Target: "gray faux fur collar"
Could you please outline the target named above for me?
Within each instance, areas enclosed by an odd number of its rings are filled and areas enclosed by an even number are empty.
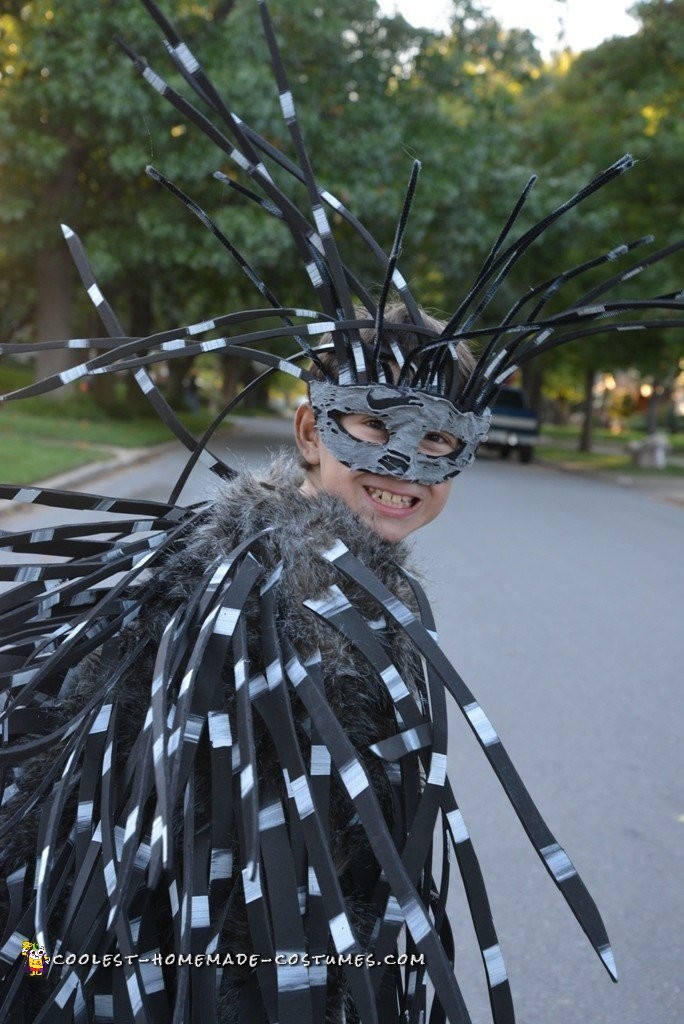
[[[392,543],[381,539],[338,497],[322,492],[313,497],[303,494],[300,489],[305,479],[304,471],[293,456],[285,453],[276,457],[260,474],[243,473],[221,486],[216,495],[212,515],[215,524],[229,532],[236,530],[243,538],[270,524],[280,534],[294,526],[304,536],[312,529],[317,535],[326,534],[350,538],[357,553],[365,561],[375,558],[403,560],[406,554],[406,545]]]
[[[171,597],[181,596],[185,579],[194,579],[215,559],[229,553],[236,545],[266,529],[271,529],[261,548],[265,564],[272,569],[281,559],[299,597],[304,594],[315,598],[330,582],[330,569],[314,554],[329,547],[339,539],[394,591],[397,585],[406,597],[408,589],[397,568],[406,564],[408,546],[404,543],[392,543],[379,537],[337,497],[324,493],[311,497],[300,491],[305,474],[293,456],[287,454],[276,457],[266,469],[258,474],[242,472],[234,478],[219,485],[213,498],[199,519],[195,519],[168,564],[168,570],[173,576]],[[163,585],[169,586],[167,573]]]

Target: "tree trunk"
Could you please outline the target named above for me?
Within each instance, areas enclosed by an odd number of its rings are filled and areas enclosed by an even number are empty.
[[[222,400],[224,404],[228,404],[237,394],[241,382],[243,366],[242,361],[232,356],[221,355],[222,382]]]
[[[133,283],[130,289],[130,322],[127,326],[132,336],[148,337],[153,331],[153,316],[151,296],[151,287],[145,278]],[[136,382],[132,370],[126,374],[126,397],[127,411],[134,416],[146,416],[150,417],[156,415],[150,403]],[[147,369],[150,373],[153,368],[148,365]]]
[[[535,360],[527,364],[522,369],[522,374],[523,388],[527,402],[530,408],[535,411],[541,416],[542,408],[542,390],[544,375],[544,367],[539,360]]]
[[[221,361],[222,369],[222,391],[221,400],[224,406],[234,398],[262,372],[262,368],[256,369],[251,363],[244,359],[239,359],[229,356],[223,356]],[[268,384],[266,383],[249,392],[240,402],[238,410],[257,409],[264,405],[267,392]]]
[[[67,249],[63,248],[39,252],[36,262],[36,298],[35,321],[36,337],[38,341],[67,340],[71,336],[74,299],[74,281],[72,265]],[[87,358],[87,352],[80,350],[56,349],[39,352],[36,357],[35,369],[37,380],[62,372],[80,360]],[[63,386],[51,393],[51,397],[62,399],[73,389],[73,385]]]
[[[36,261],[36,298],[35,321],[36,337],[38,341],[67,340],[71,337],[76,279],[66,244],[62,242],[39,252]],[[49,178],[45,191],[45,198],[49,209],[54,210],[56,218],[63,216],[62,212],[78,186],[78,174],[82,156],[79,150],[73,149],[67,153],[56,174]],[[36,359],[36,373],[37,379],[59,373],[87,357],[83,350],[57,349],[39,353]],[[73,389],[70,385],[56,390],[51,395],[59,399],[64,398]]]
[[[592,450],[593,430],[593,392],[595,380],[595,369],[588,366],[585,372],[583,410],[584,415],[579,445],[579,451],[588,453]]]
[[[553,401],[552,424],[562,426],[567,425],[569,418],[570,408],[568,400],[566,396],[562,394],[557,394]]]
[[[247,409],[261,409],[266,405],[268,390],[268,382],[264,382],[247,394],[241,404],[242,408]],[[243,388],[254,381],[257,377],[261,375],[262,368],[255,369],[252,363],[243,362],[243,372],[241,378]]]
[[[649,435],[655,434],[658,430],[658,418],[661,398],[663,389],[658,381],[654,380],[652,393],[649,397],[647,405],[646,420],[646,430]]]
[[[182,409],[186,408],[184,399],[183,384],[184,378],[189,372],[194,361],[195,356],[181,356],[168,361],[168,380],[166,390],[166,396],[167,400],[172,407],[176,409]]]

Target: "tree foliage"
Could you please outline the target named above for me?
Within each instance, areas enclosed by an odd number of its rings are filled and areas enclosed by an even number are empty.
[[[577,57],[566,52],[544,67],[529,31],[506,31],[473,0],[455,0],[448,34],[414,29],[399,16],[381,16],[375,0],[339,0],[310,7],[299,0],[272,0],[272,12],[317,178],[353,210],[389,250],[413,156],[424,162],[401,265],[424,306],[451,312],[476,271],[531,170],[543,178],[530,199],[528,217],[535,219],[626,150],[641,160],[636,170],[553,230],[497,298],[500,312],[527,287],[586,256],[660,227],[658,244],[670,242],[680,228],[684,0],[648,0],[635,8],[643,26],[635,36],[610,41]],[[289,302],[311,303],[308,284],[284,228],[212,178],[212,171],[240,174],[206,139],[138,78],[113,39],[118,32],[178,89],[187,91],[169,63],[154,25],[139,0],[6,0],[0,20],[0,266],[0,328],[4,337],[102,333],[72,269],[57,225],[64,220],[82,236],[104,289],[130,332],[142,333],[261,302],[253,288],[229,256],[183,207],[144,174],[150,161],[205,208],[275,292]],[[233,109],[286,153],[290,152],[254,1],[245,0],[162,0],[163,9],[188,39]],[[577,363],[577,372],[632,363],[661,376],[678,361],[679,346],[664,333],[645,344],[622,336],[619,345],[601,339],[555,358]],[[366,280],[380,286],[380,268],[353,243],[343,224],[335,224],[343,253]],[[650,293],[673,290],[677,269],[664,265],[650,273]],[[304,191],[276,173],[299,200]]]
[[[558,245],[569,266],[593,248],[597,251],[652,233],[656,236],[653,248],[664,247],[682,237],[684,188],[681,171],[684,136],[681,115],[684,89],[684,6],[683,0],[651,0],[634,7],[642,26],[633,36],[608,40],[598,47],[577,56],[561,53],[523,98],[522,113],[530,129],[529,154],[555,187],[568,191],[601,166],[606,166],[623,153],[631,152],[639,162],[635,169],[583,207],[581,232],[576,232],[576,221],[570,219],[558,232]],[[642,372],[662,376],[675,369],[684,351],[681,339],[672,332],[652,332],[647,342],[638,335],[624,334],[615,339],[602,338],[558,353],[555,358],[602,370],[636,365]],[[644,294],[665,294],[681,288],[682,259],[676,257],[650,269],[640,282]]]

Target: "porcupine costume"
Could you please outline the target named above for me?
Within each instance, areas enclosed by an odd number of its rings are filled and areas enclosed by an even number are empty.
[[[442,333],[427,327],[396,264],[419,167],[415,167],[390,257],[351,213],[314,179],[268,13],[259,3],[283,109],[298,159],[292,162],[230,111],[183,40],[150,0],[143,1],[165,34],[168,54],[217,123],[173,90],[130,47],[124,47],[145,80],[213,139],[264,194],[245,193],[289,229],[315,291],[317,310],[285,309],[202,211],[154,169],[150,174],[182,200],[234,255],[271,308],[234,313],[147,338],[128,338],[100,291],[76,235],[65,228],[68,245],[110,337],[46,345],[96,349],[95,358],[2,400],[38,394],[89,374],[127,370],[192,455],[167,504],[4,486],[2,499],[100,511],[107,522],[1,535],[2,547],[29,557],[1,573],[16,586],[0,598],[0,659],[3,870],[7,883],[0,949],[0,1021],[227,1022],[417,1022],[425,1020],[428,978],[434,990],[430,1022],[470,1020],[454,975],[449,923],[445,913],[450,860],[432,877],[432,826],[441,823],[445,852],[452,844],[480,946],[495,1024],[514,1021],[509,985],[476,857],[446,774],[446,699],[456,699],[539,854],[612,977],[615,963],[600,916],[567,855],[543,823],[483,709],[438,648],[428,602],[403,564],[404,549],[377,538],[333,497],[304,498],[295,466],[278,464],[263,481],[237,475],[207,448],[214,426],[198,442],[175,418],[145,369],[153,361],[220,349],[310,381],[300,362],[313,360],[325,378],[310,385],[320,431],[335,456],[349,466],[425,482],[447,479],[468,465],[486,431],[489,404],[515,368],[548,348],[597,332],[681,324],[681,298],[670,295],[625,303],[604,301],[611,288],[673,252],[665,249],[607,279],[573,304],[549,315],[545,307],[569,279],[633,251],[640,239],[541,283],[493,325],[482,325],[487,304],[514,264],[552,222],[632,165],[624,157],[533,228],[508,240],[531,186],[529,182],[472,286]],[[324,208],[342,215],[385,268],[378,302],[340,258]],[[365,410],[388,416],[391,437],[385,449],[355,443],[341,428],[339,413]],[[53,958],[39,1005],[32,1005],[21,971],[21,944],[34,935]],[[176,500],[198,458],[224,479],[217,501],[185,509]],[[414,458],[413,432],[437,424],[459,437],[459,450],[442,459]],[[465,387],[457,387],[455,342],[470,338],[483,342],[482,354]],[[381,960],[403,943],[426,964],[352,966],[356,956]],[[305,184],[313,222],[277,187],[279,172]],[[385,323],[384,308],[393,284],[407,308],[407,323]],[[286,962],[235,967],[227,958],[251,950]],[[273,337],[295,338],[295,351],[287,361],[266,351]],[[408,329],[423,340],[408,356],[395,342]],[[319,958],[335,951],[353,962],[328,967]],[[276,327],[249,331],[249,323],[271,316]],[[326,369],[319,352],[331,349],[338,368]],[[366,320],[354,313],[353,295],[370,311]],[[375,330],[372,346],[360,338],[363,326]],[[81,954],[97,954],[99,964],[78,964]]]

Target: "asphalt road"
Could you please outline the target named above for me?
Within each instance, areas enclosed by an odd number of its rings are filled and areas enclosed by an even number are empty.
[[[621,980],[614,986],[534,854],[484,758],[455,709],[451,715],[451,778],[481,859],[521,1024],[680,1024],[683,1009],[684,927],[684,781],[682,667],[682,606],[684,595],[684,510],[603,483],[539,468],[484,459],[456,482],[448,509],[416,540],[415,561],[424,568],[444,648],[490,716],[551,829],[570,854],[601,909],[613,943]],[[183,460],[168,450],[159,458],[88,485],[99,493],[165,498]],[[453,897],[457,922],[457,973],[476,1024],[489,1020],[480,967],[461,899]],[[230,441],[234,456],[254,466],[283,439],[270,425],[256,424]],[[185,500],[205,498],[211,484],[202,473]],[[23,526],[35,526],[53,517],[25,509]],[[17,517],[4,515],[0,528],[17,529]]]
[[[530,849],[519,825],[470,736],[453,714],[451,778],[482,860],[521,1024],[674,1024],[683,1020],[684,918],[684,758],[682,740],[684,729],[682,604],[684,599],[684,510],[606,484],[538,468],[482,461],[456,482],[448,510],[421,536],[417,547],[429,574],[443,646],[490,716],[551,829],[567,849],[600,907],[613,943],[621,981],[614,986]]]

